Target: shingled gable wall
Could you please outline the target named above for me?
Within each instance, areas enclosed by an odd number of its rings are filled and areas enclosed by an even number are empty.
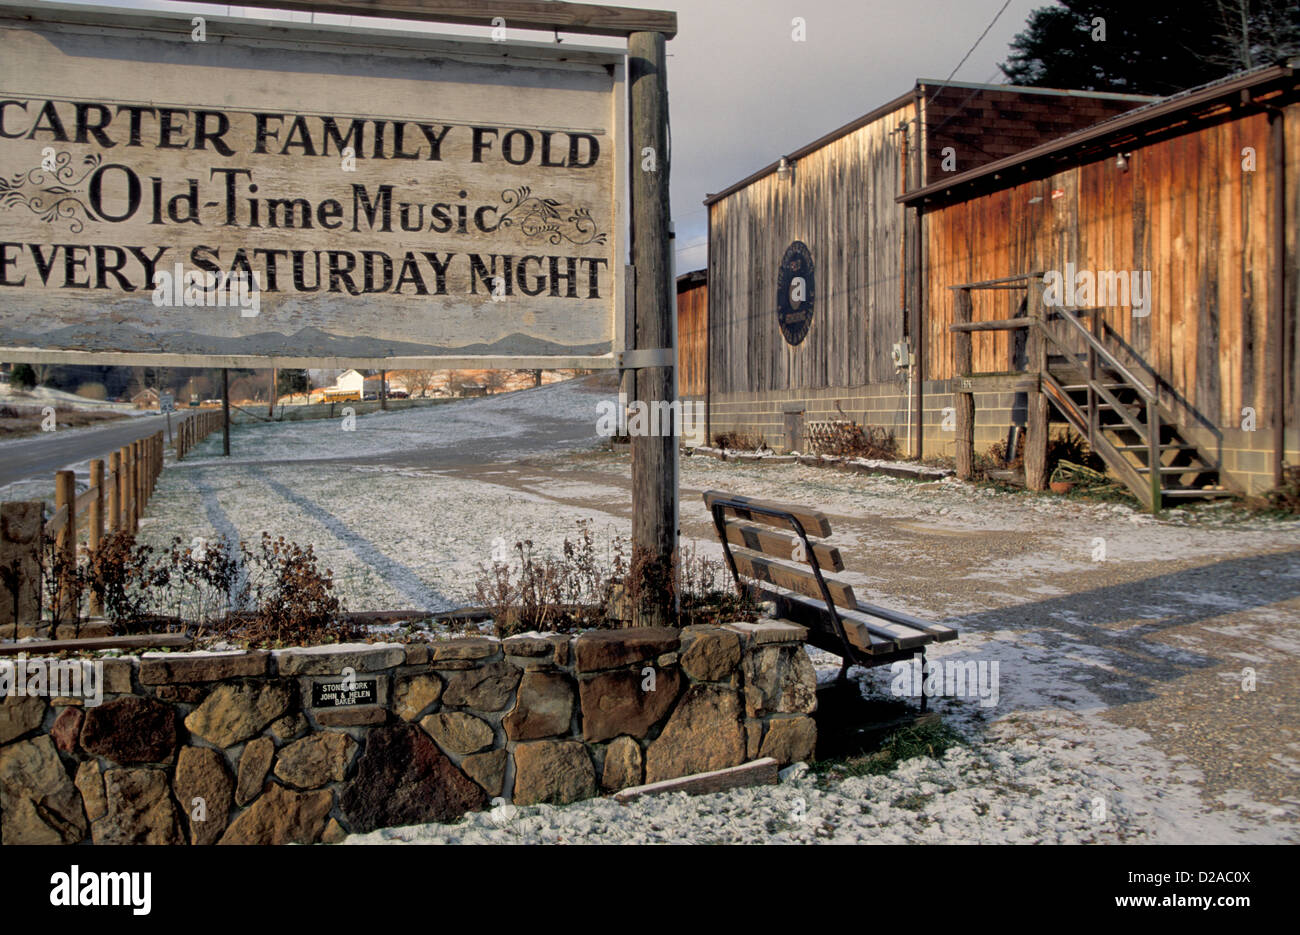
[[[799,626],[765,621],[719,627],[593,631],[579,636],[528,634],[500,640],[476,637],[413,644],[352,644],[270,651],[147,654],[103,659],[103,700],[92,707],[75,698],[7,697],[0,706],[0,843],[334,843],[350,832],[429,821],[448,821],[498,802],[563,804],[627,787],[727,767],[770,755],[783,764],[811,758],[814,742],[815,678]]]

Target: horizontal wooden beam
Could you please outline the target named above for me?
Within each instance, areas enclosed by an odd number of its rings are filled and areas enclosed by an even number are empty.
[[[1006,284],[1017,283],[1023,283],[1042,276],[1042,272],[1031,272],[1012,276],[989,280],[965,283],[947,287],[952,290],[979,289],[1006,287]],[[1013,288],[1024,288],[1021,286]]]
[[[1037,392],[1039,388],[1039,378],[1037,373],[1023,372],[1017,372],[1008,374],[966,374],[955,377],[955,392],[981,392],[985,393],[1002,392]]]
[[[96,650],[134,648],[182,648],[192,645],[192,638],[182,633],[170,634],[146,634],[77,639],[32,641],[0,644],[0,656],[25,653],[31,656],[45,653],[74,652]]]
[[[1019,318],[1017,319],[1005,319],[973,322],[957,323],[949,326],[949,332],[964,332],[1007,331],[1027,328],[1032,325],[1032,320],[1028,318]]]
[[[490,27],[494,18],[503,18],[506,28],[528,29],[603,36],[626,37],[635,32],[659,32],[670,40],[677,33],[677,14],[671,11],[637,9],[553,0],[391,0],[243,0],[237,5],[297,12],[310,12]],[[197,0],[204,3],[216,0]]]
[[[66,504],[59,507],[45,524],[43,528],[44,534],[48,537],[56,535],[68,521],[69,510]]]

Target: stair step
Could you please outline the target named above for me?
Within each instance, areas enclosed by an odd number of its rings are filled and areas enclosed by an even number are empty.
[[[1099,385],[1107,389],[1113,390],[1118,389],[1132,389],[1131,385],[1124,383],[1104,383]],[[1090,388],[1087,383],[1082,385],[1066,385],[1061,388],[1067,392],[1084,391]]]
[[[1194,466],[1161,466],[1160,473],[1164,475],[1173,475],[1193,473],[1202,474],[1215,472],[1217,470],[1206,465]],[[1139,473],[1150,473],[1149,467],[1135,465],[1135,470]]]
[[[1224,498],[1236,496],[1233,492],[1227,490],[1187,488],[1170,488],[1162,490],[1162,497],[1167,498],[1172,497],[1189,499],[1198,497],[1207,498]]]
[[[1159,445],[1160,450],[1190,450],[1194,451],[1198,450],[1198,446],[1188,443],[1168,443]],[[1112,446],[1121,451],[1147,451],[1149,446],[1145,444],[1130,445],[1126,444],[1117,444]]]

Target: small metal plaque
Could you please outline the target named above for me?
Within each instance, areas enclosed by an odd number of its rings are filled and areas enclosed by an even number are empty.
[[[347,707],[378,704],[377,680],[345,680],[341,679],[337,681],[323,681],[314,683],[312,687],[311,706],[318,708]]]

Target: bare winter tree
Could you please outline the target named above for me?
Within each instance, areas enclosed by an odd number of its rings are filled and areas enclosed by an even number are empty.
[[[1293,0],[1216,0],[1219,12],[1216,35],[1222,42],[1222,51],[1210,56],[1211,60],[1235,70],[1248,69],[1261,65],[1277,63],[1284,60],[1300,51],[1300,9]]]
[[[408,383],[408,390],[413,396],[418,389],[420,397],[426,397],[437,381],[438,371],[422,369],[405,371],[404,375]]]
[[[509,380],[510,372],[502,370],[490,370],[485,372],[482,381],[489,393],[497,393],[506,389]]]

